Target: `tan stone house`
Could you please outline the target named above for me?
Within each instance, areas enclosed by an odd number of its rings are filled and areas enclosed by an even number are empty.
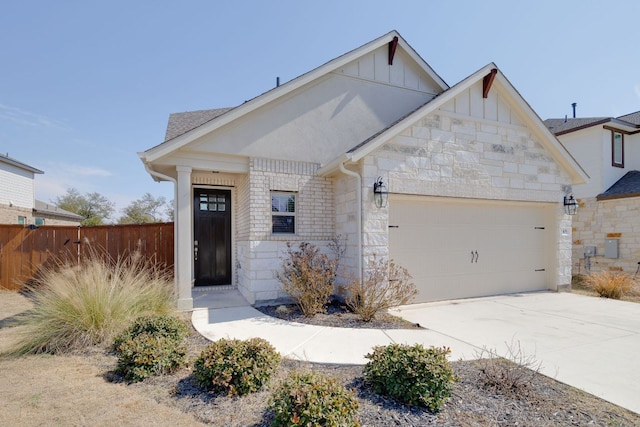
[[[191,309],[193,287],[237,288],[251,303],[286,298],[277,279],[287,242],[308,241],[324,249],[336,234],[346,239],[345,264],[353,276],[362,276],[373,256],[392,258],[409,269],[420,292],[417,302],[546,289],[556,290],[571,284],[571,217],[563,212],[563,197],[588,177],[496,66],[490,63],[451,88],[397,32],[393,31],[234,108],[171,114],[165,142],[138,154],[152,177],[176,183],[176,278],[179,308]]]
[[[38,169],[5,155],[0,155],[0,224],[16,224],[37,226],[50,225],[79,225],[82,217],[74,213],[58,208],[54,205],[39,201],[35,199],[35,175],[45,173]]]
[[[586,183],[574,186],[574,194],[579,202],[579,209],[573,219],[573,274],[583,274],[592,271],[609,270],[633,273],[637,271],[640,257],[640,111],[615,118],[611,117],[549,119],[544,122],[591,177]]]

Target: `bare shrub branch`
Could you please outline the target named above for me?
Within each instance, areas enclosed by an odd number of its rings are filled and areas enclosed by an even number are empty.
[[[479,360],[480,368],[482,375],[482,381],[484,386],[497,391],[506,392],[523,392],[536,375],[539,373],[542,367],[542,362],[537,360],[535,354],[526,354],[521,345],[520,341],[515,341],[512,339],[511,343],[506,343],[507,350],[505,356],[500,356],[496,350],[483,347],[483,349],[476,352],[476,356]]]
[[[283,285],[283,290],[293,298],[305,316],[312,317],[317,313],[322,312],[334,290],[334,284],[338,263],[337,259],[331,259],[320,251],[316,246],[306,242],[301,242],[297,250],[292,247],[291,243],[287,243],[287,256],[283,262],[283,270],[276,275]]]
[[[347,305],[364,321],[371,321],[380,311],[399,305],[405,304],[412,300],[418,292],[407,269],[397,264],[392,260],[376,259],[375,255],[367,278],[362,282],[356,279],[352,280],[347,287],[348,296],[346,300]]]

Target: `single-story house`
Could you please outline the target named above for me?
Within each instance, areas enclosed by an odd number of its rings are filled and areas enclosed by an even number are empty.
[[[577,275],[604,270],[613,271],[625,271],[632,274],[637,271],[640,256],[640,111],[618,117],[602,117],[547,119],[545,123],[583,168],[590,177],[587,183],[575,185],[573,189],[575,197],[579,202],[579,209],[573,219],[573,274]]]
[[[584,172],[493,62],[450,87],[395,30],[391,32],[236,107],[174,114],[170,116],[165,142],[138,154],[152,178],[175,182],[176,279],[179,309],[192,308],[192,287],[213,286],[237,288],[251,303],[285,298],[277,277],[287,242],[309,242],[325,250],[336,234],[346,240],[346,253],[342,261],[351,275],[362,278],[372,257],[392,258],[407,268],[419,290],[418,302],[567,287],[571,279],[571,217],[564,212],[563,199],[575,185],[587,181]]]
[[[37,226],[50,225],[80,225],[82,217],[74,213],[59,208],[53,205],[35,199],[35,175],[44,173],[43,171],[6,155],[0,154],[0,224],[16,224]]]

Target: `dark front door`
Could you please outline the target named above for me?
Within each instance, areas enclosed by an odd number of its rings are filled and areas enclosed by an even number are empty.
[[[195,188],[194,193],[194,253],[195,285],[226,285],[231,284],[231,191],[225,190]]]

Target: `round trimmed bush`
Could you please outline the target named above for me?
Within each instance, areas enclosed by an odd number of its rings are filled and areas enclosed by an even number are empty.
[[[186,364],[186,357],[187,351],[186,346],[183,342],[188,333],[188,329],[184,322],[173,316],[164,315],[162,316],[146,316],[138,318],[133,324],[116,338],[113,346],[118,358],[118,371],[124,375],[125,380],[132,382],[138,382],[152,375],[168,374]]]
[[[353,392],[347,391],[344,386],[334,379],[323,375],[311,372],[303,373],[293,371],[288,378],[282,383],[273,394],[270,401],[269,408],[275,415],[271,425],[276,427],[303,426],[338,426],[351,427],[360,425],[356,417],[359,405]]]
[[[174,316],[166,315],[159,316],[144,316],[137,318],[131,326],[115,338],[114,347],[117,352],[117,347],[123,343],[132,339],[139,335],[146,334],[157,337],[165,337],[177,341],[183,340],[188,334],[188,329],[186,323]]]
[[[439,411],[450,396],[453,384],[456,380],[452,367],[447,358],[450,351],[447,347],[438,348],[432,347],[426,348],[419,344],[413,346],[396,344],[385,346],[376,346],[371,354],[364,356],[371,360],[365,365],[363,372],[365,380],[373,389],[377,393],[391,396],[399,401],[413,405],[423,406],[434,412]]]
[[[280,355],[270,343],[260,338],[253,338],[248,340],[228,339],[221,339],[207,346],[194,364],[194,375],[201,387],[217,392],[226,392],[230,395],[243,395],[260,390],[269,380],[276,371],[280,362]]]
[[[127,341],[120,343],[115,351],[118,353],[118,371],[124,375],[125,380],[132,382],[136,382],[141,381],[150,376],[155,375],[168,374],[173,372],[186,364],[186,358],[187,350],[185,345],[180,341],[165,336],[142,333]]]

